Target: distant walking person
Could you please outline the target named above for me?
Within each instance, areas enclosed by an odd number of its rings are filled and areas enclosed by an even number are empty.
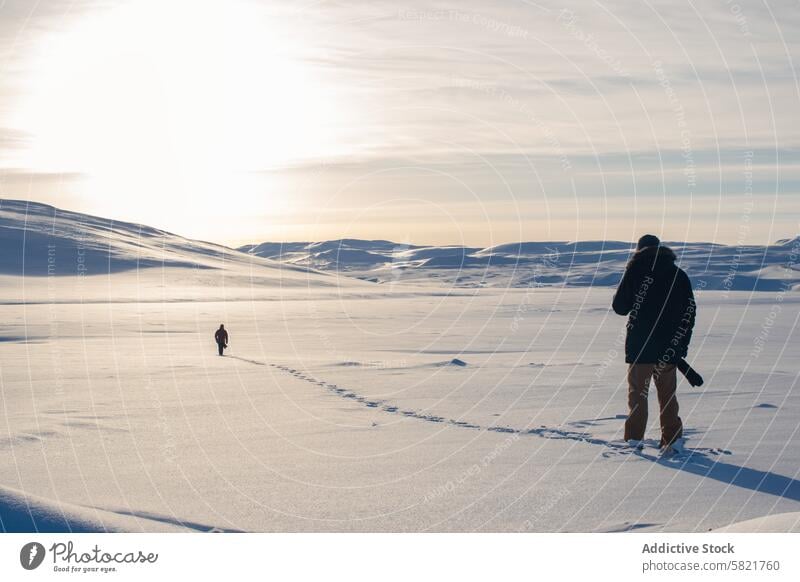
[[[665,453],[683,452],[683,431],[676,394],[676,365],[687,353],[695,321],[696,306],[690,280],[686,273],[675,264],[676,255],[654,235],[645,235],[638,240],[636,252],[630,260],[614,297],[612,307],[617,314],[628,316],[625,350],[625,360],[629,365],[627,376],[629,413],[625,424],[624,437],[634,448],[641,449],[648,417],[648,392],[651,376],[654,380],[659,401],[661,433],[660,446]]]
[[[229,337],[227,332],[224,327],[224,324],[221,324],[214,334],[214,338],[218,346],[219,355],[222,356],[223,355],[223,351],[227,346]]]

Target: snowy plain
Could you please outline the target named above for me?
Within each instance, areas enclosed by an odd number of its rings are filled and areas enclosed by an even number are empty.
[[[609,310],[613,287],[450,288],[416,283],[378,284],[297,267],[152,230],[2,200],[0,215],[5,250],[0,285],[0,530],[77,531],[705,531],[724,527],[787,530],[800,528],[800,393],[798,386],[800,296],[787,285],[774,291],[697,290],[699,316],[689,359],[707,380],[701,389],[679,384],[679,398],[691,455],[681,459],[659,458],[656,404],[651,401],[647,447],[634,454],[621,441],[625,410],[624,320]],[[217,356],[212,334],[222,321],[232,337],[226,357]],[[21,240],[16,255],[5,249]],[[48,260],[60,266],[48,275]]]

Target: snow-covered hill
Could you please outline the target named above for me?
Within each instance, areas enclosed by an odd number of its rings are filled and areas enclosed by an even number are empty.
[[[616,285],[633,248],[631,243],[618,241],[540,242],[521,242],[484,248],[453,246],[424,246],[378,241],[344,239],[317,243],[264,243],[240,247],[241,251],[287,264],[306,266],[380,283],[413,282],[462,287],[496,286],[513,287],[565,286],[572,287]],[[769,246],[729,246],[703,242],[695,243],[673,242],[666,243],[678,253],[681,265],[702,289],[768,291],[797,288],[800,283],[800,271],[796,267],[800,238],[781,240]]]
[[[0,200],[0,242],[3,246],[3,253],[0,259],[0,274],[34,276],[57,275],[98,275],[154,267],[186,267],[198,269],[221,269],[233,266],[254,264],[252,256],[217,244],[187,239],[172,233],[147,226],[73,212],[34,202],[14,200]],[[268,260],[258,260],[256,266],[276,268],[281,266]],[[305,272],[309,269],[289,269]]]
[[[505,244],[487,248],[455,246],[421,246],[381,240],[344,239],[320,242],[264,243],[232,249],[215,243],[192,240],[153,227],[67,211],[28,201],[0,200],[0,277],[91,276],[126,273],[140,281],[167,272],[173,287],[182,282],[214,287],[269,286],[349,287],[360,284],[357,279],[383,284],[406,283],[455,287],[576,287],[616,285],[633,248],[631,243],[618,241],[528,242]],[[800,245],[799,238],[781,240],[770,246],[728,246],[710,243],[667,242],[679,254],[681,264],[701,289],[771,291],[796,289],[800,284],[800,271],[796,266]],[[346,279],[330,275],[347,275]]]
[[[25,201],[0,199],[0,283],[0,301],[57,302],[79,299],[85,301],[153,300],[166,299],[222,299],[251,298],[265,289],[288,288],[357,288],[369,285],[352,279],[343,279],[305,267],[278,262],[209,242],[192,240],[148,226],[62,210],[48,205]],[[103,284],[96,283],[99,277],[105,278]]]

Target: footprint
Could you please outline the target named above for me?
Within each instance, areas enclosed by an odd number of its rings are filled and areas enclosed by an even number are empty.
[[[607,451],[603,452],[601,456],[604,458],[613,458],[623,456],[629,456],[639,451],[629,450],[631,451]]]
[[[722,455],[732,455],[732,452],[729,450],[721,448],[710,448],[701,447],[697,448],[688,448],[687,450],[696,454],[709,454],[717,456]]]
[[[479,426],[465,421],[461,421],[451,420],[450,423],[456,426],[463,428],[477,429],[480,428]]]

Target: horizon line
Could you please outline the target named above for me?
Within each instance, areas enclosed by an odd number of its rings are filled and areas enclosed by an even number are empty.
[[[451,243],[447,244],[435,244],[405,243],[389,239],[345,237],[314,240],[307,239],[287,240],[267,240],[236,245],[198,238],[191,238],[174,231],[150,225],[146,223],[108,217],[59,207],[49,203],[17,198],[0,198],[0,211],[5,203],[17,203],[49,208],[62,213],[77,214],[91,218],[149,228],[189,240],[211,244],[239,251],[245,247],[253,247],[265,244],[316,244],[345,241],[382,242],[417,247],[447,247],[488,249],[500,246],[531,243],[575,244],[584,243],[617,243],[635,246],[637,241],[627,241],[615,238],[605,239],[592,238],[567,240],[563,239],[540,239],[512,240],[505,242],[500,242],[487,246]],[[664,245],[673,244],[697,244],[730,247],[777,246],[783,241],[790,241],[800,238],[800,233],[778,238],[767,244],[731,244],[718,242],[698,240],[663,240]]]

